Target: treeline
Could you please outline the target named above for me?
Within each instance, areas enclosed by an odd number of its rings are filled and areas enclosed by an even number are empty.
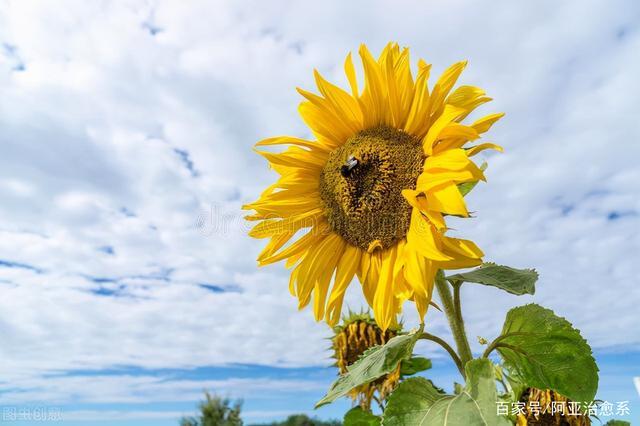
[[[294,415],[290,415],[287,419],[283,421],[257,425],[251,425],[254,426],[342,426],[342,422],[336,421],[335,420],[329,421],[324,421],[317,419],[311,418],[304,414],[298,414]]]
[[[180,420],[180,426],[243,426],[244,423],[241,417],[242,401],[238,400],[232,402],[229,398],[223,398],[205,391],[205,400],[198,405],[199,415],[184,417]],[[262,424],[255,424],[251,426],[342,426],[342,423],[338,421],[324,421],[310,417],[304,414],[290,415],[285,421]]]

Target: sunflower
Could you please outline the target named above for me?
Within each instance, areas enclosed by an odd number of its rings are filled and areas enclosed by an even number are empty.
[[[431,90],[427,84],[431,66],[420,59],[415,80],[412,74],[408,49],[389,42],[377,60],[363,44],[359,50],[364,72],[364,88],[360,91],[351,54],[347,55],[344,67],[351,93],[332,84],[314,71],[319,94],[297,89],[306,100],[299,105],[299,112],[315,138],[311,140],[287,136],[272,137],[261,141],[256,146],[289,145],[283,152],[258,151],[279,175],[279,179],[262,193],[258,200],[242,207],[255,212],[245,218],[258,222],[248,234],[253,237],[271,239],[257,258],[260,266],[284,260],[291,271],[289,291],[298,298],[300,310],[312,301],[315,318],[335,325],[339,319],[345,291],[355,276],[359,279],[365,297],[380,327],[385,330],[395,323],[404,301],[413,300],[422,320],[431,300],[437,270],[473,267],[481,263],[482,252],[472,241],[446,236],[445,215],[470,217],[459,185],[485,180],[482,170],[469,158],[487,148],[502,150],[491,142],[465,147],[467,142],[476,140],[504,114],[490,114],[470,124],[461,123],[476,107],[490,100],[480,88],[469,86],[452,87],[467,64],[464,60],[446,69]]]
[[[525,404],[521,411],[517,415],[516,426],[591,426],[592,422],[588,415],[580,411],[584,408],[581,404],[573,402],[560,394],[552,390],[544,390],[533,388],[527,388],[523,394],[521,401]]]
[[[342,376],[348,372],[348,367],[355,363],[365,351],[377,345],[383,345],[402,331],[401,325],[383,331],[370,316],[368,312],[358,313],[350,312],[342,321],[339,326],[334,327],[334,335],[331,340],[335,365]],[[386,398],[398,386],[401,368],[399,364],[394,371],[371,382],[355,387],[347,395],[365,411],[371,411],[371,403],[375,400],[381,407]]]

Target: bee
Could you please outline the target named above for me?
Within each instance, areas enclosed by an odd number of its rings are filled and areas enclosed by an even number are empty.
[[[345,178],[349,176],[352,171],[358,164],[358,159],[357,159],[352,155],[347,159],[345,164],[341,166],[340,171],[341,175]]]

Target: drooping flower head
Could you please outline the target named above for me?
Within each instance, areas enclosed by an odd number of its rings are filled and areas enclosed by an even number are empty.
[[[260,266],[283,260],[292,269],[289,287],[302,309],[312,301],[316,321],[324,318],[333,326],[339,320],[345,291],[355,276],[359,279],[367,302],[373,308],[375,319],[384,331],[394,324],[404,301],[413,300],[422,319],[431,299],[435,275],[438,269],[468,268],[480,264],[483,253],[472,241],[447,236],[446,215],[469,217],[460,185],[485,179],[482,170],[469,158],[486,148],[502,149],[493,143],[466,144],[479,138],[504,114],[490,114],[470,124],[461,123],[475,108],[490,100],[481,89],[469,85],[452,89],[467,62],[460,62],[450,66],[430,89],[427,83],[431,67],[420,59],[415,80],[412,74],[408,49],[390,42],[376,61],[364,44],[359,51],[364,71],[364,88],[360,90],[351,56],[347,55],[345,67],[350,93],[328,82],[315,70],[315,78],[319,94],[297,89],[306,100],[300,104],[299,111],[314,136],[313,140],[282,136],[261,140],[256,146],[289,145],[282,153],[259,151],[280,176],[276,183],[267,188],[256,201],[243,207],[256,212],[246,218],[260,222],[249,232],[252,237],[271,239],[258,258]]]
[[[591,426],[592,422],[582,403],[572,401],[555,391],[551,390],[544,390],[533,388],[527,388],[524,392],[520,400],[522,405],[516,417],[516,426],[552,425],[573,426]]]
[[[360,313],[349,312],[343,319],[340,325],[334,327],[334,335],[331,339],[332,343],[333,356],[340,375],[348,373],[348,367],[354,363],[369,349],[378,345],[383,345],[402,331],[401,326],[383,330],[378,326],[368,312]],[[380,404],[396,388],[399,383],[401,375],[401,367],[399,364],[395,370],[371,382],[363,384],[354,388],[347,395],[365,411],[371,411],[372,400],[377,400]]]

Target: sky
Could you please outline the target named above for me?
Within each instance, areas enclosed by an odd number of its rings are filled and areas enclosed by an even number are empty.
[[[267,421],[301,411],[324,418],[338,418],[348,408],[346,401],[313,412],[312,407],[335,377],[326,348],[330,331],[326,324],[314,322],[310,311],[300,311],[287,289],[287,270],[280,264],[258,269],[255,259],[265,241],[249,239],[241,205],[255,199],[276,176],[251,149],[259,139],[282,134],[311,137],[296,112],[300,98],[294,87],[313,89],[313,69],[346,88],[342,67],[345,56],[364,42],[376,53],[390,40],[411,48],[414,65],[420,57],[433,64],[433,76],[463,58],[470,61],[459,83],[481,86],[494,100],[478,113],[507,112],[485,138],[506,147],[504,154],[486,153],[488,183],[477,186],[467,199],[475,218],[453,222],[454,235],[475,240],[491,261],[516,267],[534,267],[541,274],[535,296],[515,297],[490,288],[470,285],[463,289],[464,312],[469,336],[495,337],[509,308],[536,301],[570,320],[591,344],[601,367],[599,398],[630,403],[632,420],[640,422],[640,382],[635,390],[633,377],[640,377],[640,281],[636,269],[640,259],[640,131],[638,125],[640,89],[640,3],[633,1],[355,1],[351,2],[75,1],[0,1],[0,399],[2,410],[56,409],[69,425],[172,425],[180,416],[193,413],[204,389],[243,400],[247,422]],[[417,351],[435,360],[429,377],[446,388],[458,377],[439,348],[421,343]],[[433,309],[426,318],[430,332],[448,337],[445,317]],[[357,310],[363,302],[355,282],[347,296],[347,305]],[[412,306],[405,306],[404,321],[410,327],[419,322]],[[61,424],[57,420],[15,424]]]

